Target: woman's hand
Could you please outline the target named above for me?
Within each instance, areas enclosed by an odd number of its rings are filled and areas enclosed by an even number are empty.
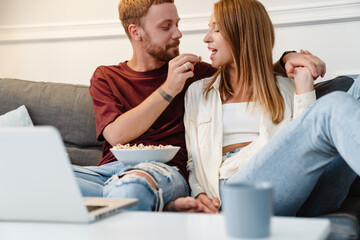
[[[200,207],[201,205],[204,209],[204,212],[207,213],[219,213],[218,208],[220,204],[220,200],[217,198],[209,198],[205,193],[201,193],[195,198],[198,200]]]
[[[176,200],[169,203],[165,206],[164,211],[183,212],[204,212],[204,209],[195,198],[191,197],[179,197],[181,198],[177,198]]]
[[[314,79],[309,69],[305,67],[296,67],[294,70],[294,77],[296,88],[296,94],[302,94],[306,93],[311,92],[314,90]]]
[[[220,204],[220,202],[218,198],[214,198],[212,199],[208,197],[205,193],[200,193],[196,198],[188,197],[183,197],[179,198],[174,201],[171,202],[165,206],[164,211],[188,212],[207,213],[218,213],[218,208]]]

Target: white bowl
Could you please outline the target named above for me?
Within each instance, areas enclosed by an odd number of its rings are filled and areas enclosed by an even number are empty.
[[[153,161],[161,162],[165,163],[173,159],[177,152],[179,151],[180,147],[170,147],[172,148],[150,149],[116,149],[112,148],[110,149],[111,151],[117,159],[119,161],[124,163],[125,164],[136,164],[144,162]]]

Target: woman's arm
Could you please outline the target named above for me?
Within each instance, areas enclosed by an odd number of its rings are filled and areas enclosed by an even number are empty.
[[[309,69],[305,67],[298,67],[294,69],[294,79],[295,81],[296,91],[294,95],[294,118],[295,118],[305,111],[316,101],[316,97],[314,87],[314,79]]]
[[[314,79],[309,69],[305,67],[298,67],[294,69],[294,78],[296,89],[296,94],[300,95],[314,91]]]
[[[191,195],[194,197],[203,192],[205,192],[204,191],[198,182],[195,173],[195,168],[194,163],[192,158],[191,145],[195,143],[191,143],[190,130],[191,132],[191,123],[192,125],[190,118],[192,108],[194,100],[188,98],[191,98],[190,94],[188,89],[185,95],[184,102],[185,108],[184,119],[185,135],[185,139],[188,156],[187,167],[187,169],[189,173],[189,182],[191,190]]]

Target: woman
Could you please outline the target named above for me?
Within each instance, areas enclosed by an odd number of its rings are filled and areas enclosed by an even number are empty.
[[[360,148],[360,104],[348,93],[334,93],[324,97],[313,105],[315,98],[313,78],[307,68],[296,68],[294,72],[294,80],[274,75],[272,64],[272,50],[274,43],[274,30],[270,19],[263,5],[255,0],[221,0],[214,5],[214,10],[209,23],[209,30],[204,39],[211,51],[212,66],[219,69],[213,78],[200,80],[189,87],[185,100],[185,123],[187,147],[189,154],[188,166],[192,195],[210,211],[215,212],[220,203],[220,188],[225,183],[269,181],[274,185],[274,208],[276,215],[295,215],[312,216],[337,208],[346,196],[350,185],[357,175],[351,169],[360,174],[360,163],[356,154]],[[359,82],[352,86],[351,92],[357,93],[359,98]]]

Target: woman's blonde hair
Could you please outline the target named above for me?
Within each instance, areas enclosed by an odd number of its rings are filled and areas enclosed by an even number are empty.
[[[245,98],[257,102],[264,111],[270,114],[271,118],[274,123],[278,123],[282,121],[284,114],[284,100],[278,88],[275,78],[273,67],[272,51],[275,39],[273,26],[267,11],[261,3],[255,0],[221,0],[214,5],[214,15],[218,29],[224,38],[230,46],[236,69],[235,76],[237,80],[235,89],[231,89],[230,78],[227,66],[221,67],[216,73],[204,92],[206,97],[216,79],[220,75],[221,80],[219,88],[222,99],[224,102],[239,93]]]
[[[174,0],[121,0],[118,6],[119,16],[120,19],[126,33],[131,40],[130,34],[128,28],[130,24],[134,24],[138,26],[143,26],[142,17],[144,17],[147,13],[150,7],[153,5],[165,3],[174,3]]]

